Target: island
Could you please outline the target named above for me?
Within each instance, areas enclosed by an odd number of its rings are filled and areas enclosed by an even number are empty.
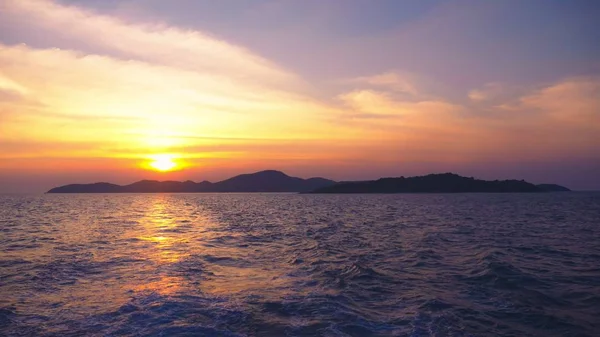
[[[271,170],[267,170],[253,173],[240,175],[218,182],[203,181],[198,183],[191,181],[166,181],[144,180],[127,185],[120,185],[103,182],[88,184],[72,184],[53,188],[46,193],[194,193],[257,192],[292,192],[322,194],[329,193],[463,193],[486,192],[495,193],[518,192],[547,192],[570,191],[568,188],[554,184],[545,184],[537,185],[521,180],[497,180],[491,181],[481,180],[470,177],[465,177],[452,173],[432,174],[414,177],[384,178],[368,181],[337,182],[333,180],[318,177],[306,179],[289,176],[281,171]]]
[[[491,181],[481,180],[470,177],[465,177],[452,173],[444,173],[440,174],[432,174],[407,178],[403,177],[395,178],[383,178],[371,181],[349,182],[344,182],[319,188],[309,193],[480,193],[484,192],[493,193],[505,193],[510,192],[514,193],[533,192],[569,191],[569,189],[560,185],[550,184],[537,185],[521,180],[497,180]]]
[[[166,181],[144,180],[127,185],[118,185],[104,182],[88,184],[72,184],[53,188],[46,193],[189,193],[212,192],[307,192],[335,184],[335,181],[319,177],[304,179],[296,177],[292,177],[280,171],[272,170],[267,170],[248,174],[243,174],[221,181],[214,183],[207,181],[203,181],[198,183],[191,181]]]
[[[548,192],[567,192],[571,191],[570,189],[560,185],[554,184],[537,184],[539,185],[535,185],[543,191]]]

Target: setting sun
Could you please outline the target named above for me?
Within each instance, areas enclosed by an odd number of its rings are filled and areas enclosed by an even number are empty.
[[[173,161],[173,157],[169,155],[158,155],[153,157],[153,161],[149,163],[150,167],[158,171],[164,172],[173,170],[177,165],[176,162]]]

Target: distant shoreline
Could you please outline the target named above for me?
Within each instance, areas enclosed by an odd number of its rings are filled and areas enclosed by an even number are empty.
[[[70,184],[51,189],[45,193],[52,194],[69,194],[73,193],[86,194],[163,193],[302,193],[325,194],[398,194],[402,193],[419,194],[444,193],[525,193],[548,192],[565,192],[571,190],[563,186],[552,184],[543,184],[537,185],[521,180],[499,180],[489,181],[466,177],[452,173],[432,174],[414,177],[384,178],[370,181],[338,182],[320,177],[305,179],[289,176],[280,171],[268,170],[247,174],[243,174],[215,183],[204,181],[198,183],[191,181],[164,181],[144,180],[128,185],[119,185],[103,182],[88,184]]]

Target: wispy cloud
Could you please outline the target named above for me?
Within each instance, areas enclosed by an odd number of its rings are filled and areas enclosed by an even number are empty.
[[[381,89],[417,96],[419,93],[412,79],[407,75],[401,75],[397,72],[392,71],[370,76],[358,77],[351,80],[348,82],[358,84],[367,85]]]
[[[28,90],[20,84],[5,76],[0,73],[0,92],[5,92],[22,96],[27,94]]]
[[[501,83],[494,82],[490,83],[486,83],[483,87],[478,89],[474,89],[468,92],[468,98],[473,101],[478,102],[486,101],[491,100],[497,98],[501,95],[506,92],[505,86]]]
[[[207,136],[305,138],[336,137],[327,133],[328,126],[321,119],[334,109],[315,100],[295,93],[246,82],[237,82],[189,70],[137,61],[124,61],[106,56],[86,55],[75,51],[35,49],[24,46],[11,47],[0,44],[0,71],[14,83],[19,83],[22,92],[40,102],[39,106],[15,105],[0,101],[0,115],[14,126],[2,136],[7,137],[18,134],[19,137],[51,140],[100,140],[112,137],[124,142],[137,143],[142,150],[145,145],[148,151],[154,150],[148,143],[158,144],[163,135],[202,135]],[[342,130],[338,130],[338,135],[343,136]]]
[[[570,78],[535,91],[519,99],[518,107],[540,111],[546,114],[557,121],[573,123],[586,128],[594,128],[600,131],[600,78],[594,77],[579,77],[575,78]]]
[[[384,92],[369,90],[357,90],[340,95],[339,99],[347,106],[366,115],[377,116],[385,116],[398,119],[404,123],[420,120],[424,122],[431,120],[441,116],[454,116],[460,113],[463,107],[441,100],[404,100],[396,98],[391,94]]]
[[[256,79],[273,83],[296,80],[295,76],[269,61],[243,48],[198,31],[183,30],[178,28],[161,24],[127,23],[115,18],[94,13],[72,6],[64,6],[48,0],[4,0],[2,6],[2,17],[10,20],[14,26],[13,29],[21,29],[31,26],[46,36],[51,36],[55,39],[67,38],[82,49],[92,46],[116,53],[122,58],[127,59],[132,58],[153,63],[201,72],[206,72],[214,76],[222,76],[256,82]]]
[[[142,152],[158,151],[195,143],[185,136],[226,137],[265,137],[301,139],[327,138],[336,137],[326,133],[327,126],[322,117],[334,109],[298,92],[299,77],[246,49],[198,31],[188,31],[168,26],[126,22],[77,8],[43,0],[3,1],[0,17],[13,25],[12,29],[42,33],[45,37],[64,42],[69,48],[40,48],[33,45],[0,45],[0,90],[37,101],[39,105],[18,104],[4,100],[0,103],[3,139],[34,139],[49,142],[101,142],[108,139],[135,147]],[[115,156],[119,154],[106,151],[104,155]],[[339,129],[338,137],[345,137]]]
[[[436,148],[439,152],[452,153],[452,157],[475,161],[501,158],[505,160],[536,160],[576,156],[580,158],[594,156],[592,147],[600,141],[600,81],[596,78],[570,78],[523,92],[519,96],[509,89],[495,97],[490,96],[480,100],[480,105],[473,107],[467,104],[453,103],[445,99],[429,100],[408,100],[392,93],[365,89],[345,93],[338,97],[351,112],[346,113],[345,118],[356,127],[364,127],[379,131],[379,135],[385,139],[408,142],[417,149]],[[495,84],[492,91],[500,90]]]

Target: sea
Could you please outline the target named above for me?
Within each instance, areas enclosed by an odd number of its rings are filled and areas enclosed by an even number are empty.
[[[563,193],[505,194],[408,194],[386,195],[237,194],[142,194],[0,195],[0,336],[600,336],[600,193],[569,192]]]

